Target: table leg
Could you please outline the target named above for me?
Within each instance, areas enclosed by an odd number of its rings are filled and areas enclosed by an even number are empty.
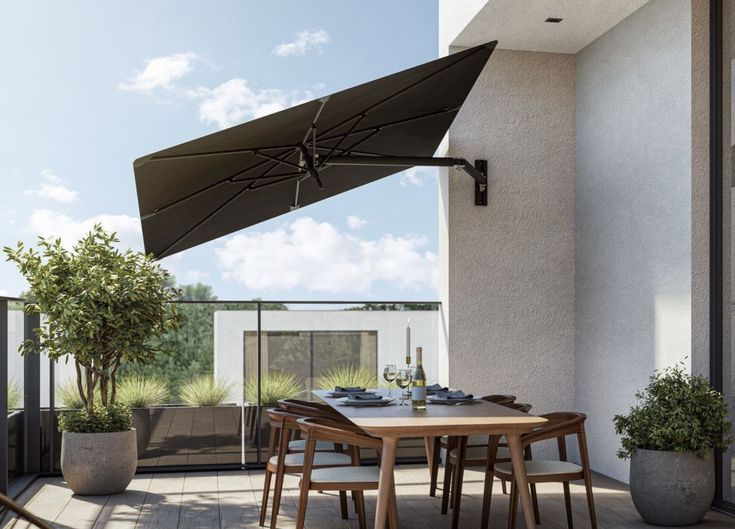
[[[393,475],[395,460],[396,449],[398,441],[398,437],[384,437],[382,440],[383,444],[381,457],[379,485],[375,515],[375,521],[374,525],[375,529],[385,529],[387,520],[388,509],[391,508],[391,492],[393,485]]]
[[[520,435],[516,434],[506,435],[510,452],[513,471],[513,475],[519,498],[520,498],[527,529],[536,529],[537,525],[535,521],[534,511],[529,490],[524,459],[524,453]]]

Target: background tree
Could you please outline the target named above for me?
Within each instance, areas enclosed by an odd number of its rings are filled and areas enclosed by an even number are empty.
[[[38,239],[39,252],[19,242],[16,248],[3,248],[8,260],[14,262],[29,284],[26,312],[43,314],[45,324],[34,330],[39,341],[29,340],[21,345],[22,353],[43,351],[53,360],[62,360],[72,356],[76,370],[77,389],[89,416],[95,415],[95,389],[99,390],[99,399],[104,407],[115,403],[117,372],[124,363],[143,364],[154,359],[158,351],[151,339],[177,329],[179,321],[176,309],[170,302],[179,294],[168,285],[169,274],[156,263],[151,256],[129,250],[122,253],[116,246],[116,235],[106,233],[100,225],[96,226],[70,250],[65,249],[60,239]]]

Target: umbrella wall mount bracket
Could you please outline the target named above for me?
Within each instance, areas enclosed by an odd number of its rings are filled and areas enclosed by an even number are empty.
[[[475,205],[482,206],[488,206],[488,182],[487,171],[488,167],[487,160],[475,160],[474,165],[464,158],[440,157],[404,157],[382,156],[363,156],[349,155],[347,156],[334,156],[329,160],[328,165],[380,166],[411,167],[421,166],[426,167],[450,167],[462,170],[475,180]]]

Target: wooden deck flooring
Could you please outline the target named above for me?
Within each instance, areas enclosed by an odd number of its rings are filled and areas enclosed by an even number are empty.
[[[215,528],[256,528],[263,481],[263,471],[231,471],[215,473],[202,473],[138,475],[125,494],[97,497],[75,497],[60,478],[47,478],[36,481],[20,498],[20,502],[58,528],[108,528],[121,529],[144,528],[170,529]],[[400,529],[449,529],[451,518],[440,514],[440,499],[428,497],[428,472],[424,466],[401,466],[396,473]],[[635,511],[626,488],[623,484],[602,476],[595,476],[595,490],[599,529],[621,529],[650,527],[642,522]],[[340,520],[338,497],[334,494],[311,494],[306,525],[310,529],[357,529],[358,525],[353,511],[348,520]],[[539,500],[543,529],[561,529],[566,527],[561,485],[547,484],[539,487]],[[481,473],[467,470],[460,528],[479,528],[482,482]],[[298,477],[288,476],[278,528],[293,528],[296,510]],[[583,486],[572,485],[576,529],[589,529],[589,524]],[[496,486],[493,501],[491,528],[506,528],[507,499]],[[735,519],[711,511],[699,529],[734,529]],[[29,527],[25,522],[6,518],[0,525],[5,528],[19,529]],[[371,525],[375,494],[371,492],[366,499]],[[524,527],[522,519],[517,526]]]

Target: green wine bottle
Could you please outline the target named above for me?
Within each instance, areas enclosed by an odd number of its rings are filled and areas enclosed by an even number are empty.
[[[416,347],[416,364],[413,372],[411,393],[412,409],[421,411],[426,409],[426,377],[422,362],[422,347]]]

